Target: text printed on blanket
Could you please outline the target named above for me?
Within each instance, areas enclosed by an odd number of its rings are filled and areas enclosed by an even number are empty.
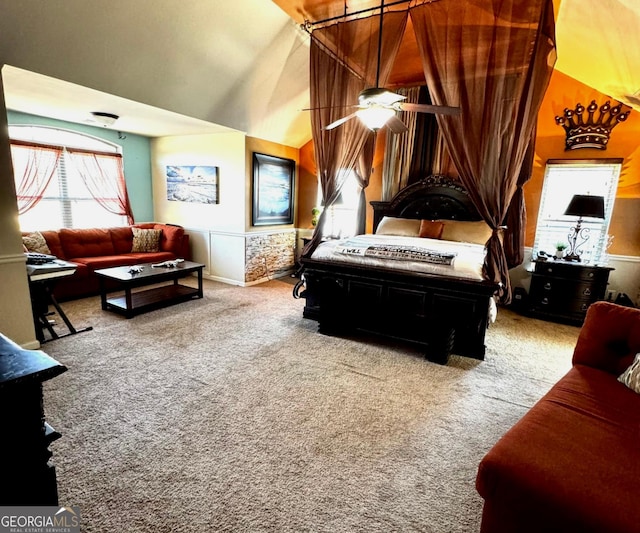
[[[336,249],[336,252],[346,255],[356,255],[370,257],[377,257],[387,259],[418,261],[426,262],[444,265],[452,265],[457,254],[454,252],[440,252],[411,246],[393,245],[374,245],[362,246],[354,243],[346,242],[344,245]]]

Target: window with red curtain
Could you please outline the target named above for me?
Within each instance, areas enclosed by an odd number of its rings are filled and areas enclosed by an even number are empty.
[[[116,145],[85,135],[53,128],[29,126],[10,126],[11,145],[21,230],[30,231],[62,228],[105,227],[123,226],[134,222],[127,193],[121,156]],[[49,138],[67,145],[46,144]]]

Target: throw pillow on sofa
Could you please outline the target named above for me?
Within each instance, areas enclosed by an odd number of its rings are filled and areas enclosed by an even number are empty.
[[[25,251],[46,254],[51,254],[51,251],[48,246],[43,236],[40,232],[34,232],[23,236],[22,238],[24,247],[27,249]]]
[[[143,229],[132,227],[133,236],[132,253],[158,252],[159,248],[160,238],[162,233],[162,229]]]
[[[633,362],[622,375],[619,376],[618,380],[636,393],[640,393],[640,352],[635,357]]]

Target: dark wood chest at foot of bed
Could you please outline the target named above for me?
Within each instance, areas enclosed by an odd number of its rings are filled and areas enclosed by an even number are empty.
[[[424,349],[427,359],[446,364],[450,353],[483,360],[485,352],[485,333],[488,325],[490,301],[496,289],[495,284],[474,282],[426,275],[400,273],[378,269],[351,267],[306,259],[304,263],[305,299],[304,317],[318,321],[320,333],[343,335],[359,331],[382,336],[417,345]]]

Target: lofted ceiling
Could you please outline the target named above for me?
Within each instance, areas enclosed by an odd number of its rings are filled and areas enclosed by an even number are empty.
[[[640,111],[640,4],[640,0],[553,0],[556,23],[557,60],[555,68],[567,75],[603,93]],[[343,15],[347,5],[349,14],[380,6],[380,0],[284,0],[272,0],[299,23],[322,20]],[[425,82],[416,42],[409,19],[404,39],[401,45],[396,63],[390,77],[389,84],[395,86],[409,85]],[[395,4],[395,0],[386,0],[385,4]],[[403,6],[391,7],[398,9]]]
[[[378,0],[191,0],[184,2],[179,0],[68,0],[0,0],[0,60],[7,108],[89,125],[90,111],[104,111],[121,115],[113,129],[152,136],[241,131],[256,137],[299,148],[311,138],[308,112],[300,111],[309,105],[309,35],[299,27],[305,20],[316,21],[344,14],[346,4],[350,13],[380,5]],[[640,109],[640,0],[554,0],[558,53],[557,70],[605,94]],[[389,81],[389,86],[414,85],[425,82],[413,32],[409,26]]]
[[[6,104],[9,109],[80,123],[87,122],[91,111],[111,112],[121,117],[112,128],[150,136],[179,135],[234,130],[253,136],[293,146],[300,146],[309,140],[308,113],[299,111],[308,105],[308,36],[272,0],[134,0],[51,0],[0,0],[0,57]]]

